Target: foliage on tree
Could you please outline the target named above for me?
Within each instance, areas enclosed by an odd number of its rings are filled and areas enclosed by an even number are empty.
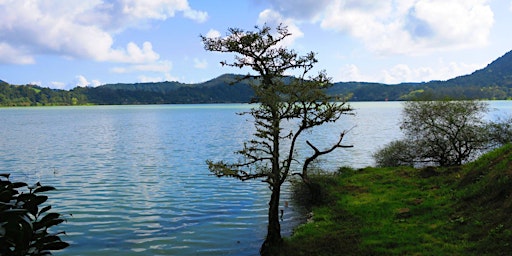
[[[404,102],[403,117],[402,123],[400,128],[404,131],[406,138],[414,144],[417,161],[427,163],[435,163],[441,166],[449,166],[460,165],[475,156],[488,145],[488,137],[485,130],[485,122],[482,115],[488,111],[488,104],[480,101],[455,101],[443,100],[441,101],[414,101]]]
[[[326,89],[333,85],[323,71],[313,77],[306,77],[317,61],[314,53],[310,52],[303,56],[282,46],[282,40],[291,35],[286,27],[278,26],[275,33],[269,26],[257,27],[255,32],[231,28],[227,37],[215,38],[201,37],[207,51],[212,51],[236,54],[233,62],[222,62],[222,65],[241,68],[249,68],[258,73],[254,76],[248,75],[241,79],[251,79],[257,105],[248,112],[253,118],[256,130],[253,138],[245,142],[243,149],[237,152],[241,157],[240,161],[234,163],[207,161],[210,171],[219,177],[233,177],[240,180],[261,179],[269,185],[271,196],[269,203],[267,236],[259,251],[263,255],[273,255],[282,242],[279,219],[279,206],[281,186],[291,175],[297,173],[307,182],[307,166],[321,155],[326,154],[338,148],[343,147],[341,143],[345,132],[341,132],[339,140],[326,150],[320,150],[308,141],[307,143],[313,151],[312,155],[301,161],[295,151],[300,135],[313,128],[329,122],[335,122],[344,114],[352,110],[345,103],[335,102],[335,98],[326,94]],[[299,77],[286,77],[285,72],[298,71]],[[295,171],[293,163],[302,162],[303,168]]]
[[[387,167],[394,166],[392,167],[403,166],[414,166],[414,151],[412,146],[405,140],[397,140],[389,143],[379,150],[372,155],[375,161],[377,166],[383,167]]]
[[[64,249],[70,245],[62,240],[58,236],[64,232],[52,232],[51,228],[65,221],[59,213],[51,212],[51,205],[43,206],[49,197],[42,193],[56,189],[50,186],[42,186],[40,183],[30,186],[22,182],[11,182],[9,179],[9,174],[0,174],[0,255],[13,256],[30,256],[51,255],[51,251]]]
[[[499,147],[508,143],[512,143],[512,116],[503,119],[499,119],[496,121],[491,121],[486,125],[486,129],[489,135],[490,143],[490,147],[495,148]]]
[[[493,146],[501,145],[507,142],[506,136],[497,135],[503,132],[511,134],[510,126],[505,123],[488,123],[483,118],[483,114],[488,111],[488,104],[480,101],[452,101],[448,100],[436,101],[418,101],[404,102],[401,128],[404,132],[405,138],[399,141],[392,142],[374,154],[374,158],[378,166],[394,166],[414,164],[418,165],[433,164],[441,166],[457,166],[473,159],[479,154]]]

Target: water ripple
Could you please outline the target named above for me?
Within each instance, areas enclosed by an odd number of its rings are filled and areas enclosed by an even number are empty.
[[[57,228],[67,231],[63,239],[71,243],[70,247],[54,255],[256,255],[266,231],[268,188],[263,182],[241,182],[230,179],[219,179],[209,174],[204,160],[233,160],[233,154],[253,132],[252,124],[235,113],[246,109],[249,105],[205,105],[199,106],[183,105],[157,106],[111,106],[2,109],[0,133],[0,172],[12,172],[12,178],[30,183],[40,181],[45,185],[55,186],[58,190],[50,193],[49,202],[54,210],[64,214],[67,221]],[[370,165],[372,150],[400,136],[397,125],[400,103],[386,103],[372,108],[372,103],[362,103],[357,106],[364,111],[345,122],[332,124],[307,136],[319,146],[337,139],[339,129],[350,129],[357,123],[346,142],[357,146],[351,149],[336,151],[323,166],[334,169],[342,165],[363,166]],[[290,234],[292,228],[302,218],[290,202],[288,208],[282,206],[284,213],[282,224],[283,234]],[[282,197],[284,201],[289,201],[290,196],[285,186]],[[307,154],[308,146],[297,149],[300,154]]]

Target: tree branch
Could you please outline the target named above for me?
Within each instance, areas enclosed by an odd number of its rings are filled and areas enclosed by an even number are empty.
[[[348,131],[342,131],[340,135],[339,139],[332,147],[327,149],[323,151],[320,150],[316,147],[309,141],[306,141],[307,145],[311,147],[314,151],[313,155],[307,158],[306,159],[303,165],[302,172],[301,176],[304,181],[304,182],[308,183],[308,174],[307,170],[310,163],[317,159],[319,156],[327,154],[333,151],[338,148],[350,148],[354,146],[352,145],[343,145],[341,144],[344,136]]]

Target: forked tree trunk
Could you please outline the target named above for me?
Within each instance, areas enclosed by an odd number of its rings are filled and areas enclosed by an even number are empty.
[[[265,240],[262,245],[260,249],[260,255],[267,256],[278,255],[279,249],[282,243],[282,239],[280,230],[279,213],[280,189],[280,185],[276,185],[272,187],[272,191],[271,198],[269,204],[268,220],[267,235]]]

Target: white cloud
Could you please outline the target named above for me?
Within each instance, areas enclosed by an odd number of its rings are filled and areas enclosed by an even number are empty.
[[[285,18],[279,13],[273,10],[267,9],[260,13],[258,19],[258,24],[262,25],[265,24],[271,27],[276,27],[281,24],[287,26],[288,32],[290,32],[292,36],[289,36],[282,41],[283,46],[289,46],[293,44],[295,40],[304,36],[304,34],[296,24],[294,20],[289,18]]]
[[[111,69],[111,72],[116,73],[122,73],[143,72],[149,72],[164,73],[168,73],[172,68],[172,62],[168,61],[157,61],[159,62],[155,62],[144,64],[130,65],[122,67],[116,67]]]
[[[269,0],[278,14],[271,14],[275,17],[282,14],[282,19],[293,19],[296,23],[300,21],[319,22],[322,28],[348,34],[361,41],[369,49],[380,54],[403,54],[416,55],[427,54],[433,51],[480,47],[487,44],[494,21],[494,15],[489,4],[489,0],[360,0],[303,1],[299,5],[296,1],[288,0]],[[318,1],[322,4],[315,5]]]
[[[114,67],[110,69],[110,72],[115,73],[121,74],[130,72],[130,69],[126,67]]]
[[[126,63],[149,63],[157,61],[161,57],[157,53],[153,51],[151,42],[144,42],[142,48],[138,47],[135,43],[131,42],[127,44],[126,50],[122,49],[111,50],[110,54],[106,54],[107,60]]]
[[[143,75],[138,77],[139,82],[146,83],[159,82],[163,81],[163,78],[161,77],[155,77],[145,76]]]
[[[171,17],[174,17],[176,12],[183,12],[185,17],[195,20],[199,22],[204,22],[207,18],[207,14],[208,13],[191,9],[189,5],[187,0],[154,0],[150,1],[140,0],[118,0],[117,2],[123,7],[122,12],[130,17],[134,17],[140,19],[155,19],[164,20]]]
[[[183,13],[184,17],[194,20],[197,22],[203,22],[207,20],[208,16],[207,12],[195,10],[190,7],[187,0],[154,0],[150,1],[140,0],[111,0],[107,1],[87,0],[88,5],[84,8],[83,15],[77,18],[82,24],[94,24],[108,30],[115,30],[122,29],[127,26],[140,25],[145,25],[145,22],[151,20],[164,20],[175,17],[178,12]],[[78,3],[72,3],[74,7]],[[52,0],[58,2],[58,0]]]
[[[91,86],[96,87],[102,84],[101,82],[97,80],[92,80],[90,83],[89,80],[83,75],[76,75],[73,80],[67,83],[62,82],[58,81],[54,81],[50,82],[50,88],[65,90],[74,89],[72,88],[79,87],[84,87]]]
[[[340,75],[340,80],[345,81],[365,81],[366,77],[362,75],[360,70],[356,65],[352,64],[347,64],[349,65],[346,65],[340,69],[340,72],[335,73]],[[337,77],[333,79],[338,79]]]
[[[74,58],[91,59],[97,61],[104,61],[128,63],[145,63],[157,61],[160,56],[153,50],[151,42],[145,42],[140,46],[133,42],[129,42],[123,47],[115,46],[113,35],[131,26],[136,26],[155,19],[162,20],[174,17],[176,12],[182,12],[185,17],[201,22],[206,21],[207,13],[191,9],[186,0],[156,0],[152,1],[134,0],[114,0],[106,2],[98,0],[70,1],[49,0],[40,1],[5,0],[0,2],[0,16],[3,20],[0,24],[0,62],[20,64],[30,64],[35,62],[35,56],[39,54],[51,54]]]
[[[191,19],[201,23],[206,21],[208,18],[208,14],[205,12],[189,9],[188,9],[184,11],[184,16]]]
[[[60,89],[65,89],[67,87],[65,83],[56,81],[52,81],[51,83],[50,81],[51,87],[51,88]]]
[[[139,81],[140,82],[145,83],[154,82],[173,81],[177,81],[178,79],[170,75],[170,73],[166,73],[163,77],[161,76],[154,76],[156,77],[150,76],[145,76],[143,75],[138,77]]]
[[[93,87],[97,87],[103,84],[103,83],[98,80],[93,80],[92,79],[91,84]]]
[[[469,74],[486,66],[482,64],[472,64],[452,62],[447,63],[440,59],[435,67],[429,66],[412,67],[406,64],[398,64],[391,67],[372,74],[363,74],[358,66],[352,64],[342,67],[340,73],[341,77],[338,81],[352,81],[379,82],[389,84],[394,84],[404,82],[426,82],[434,80],[447,80],[459,76]]]
[[[76,76],[75,80],[74,85],[80,87],[86,87],[90,85],[91,83],[87,81],[87,80],[83,75],[79,75],[77,76]]]
[[[329,5],[333,0],[303,0],[299,1],[295,0],[267,0],[272,6],[275,10],[281,13],[285,16],[292,17],[299,19],[312,20],[317,19],[325,7]]]
[[[207,32],[206,37],[209,38],[217,38],[221,37],[221,33],[217,30],[211,29]]]
[[[26,53],[21,49],[17,49],[13,47],[5,42],[0,42],[0,63],[26,64],[31,64],[35,63],[35,61],[33,57]]]
[[[433,50],[444,49],[456,49],[486,45],[493,22],[493,13],[485,0],[418,0],[402,2],[399,4],[392,1],[381,2],[371,5],[375,8],[363,8],[349,6],[350,1],[338,1],[338,6],[327,12],[326,18],[322,22],[323,27],[347,32],[363,41],[368,48],[380,53],[394,53],[419,54]]]
[[[33,81],[31,82],[30,82],[27,84],[40,86],[42,85],[42,82],[40,81]]]
[[[489,5],[484,0],[466,0],[452,1],[438,0],[434,1],[430,0],[421,0],[416,3],[415,7],[416,18],[425,22],[425,26],[429,26],[432,31],[431,44],[438,46],[442,44],[454,45],[458,47],[470,46],[481,46],[487,43],[494,20],[494,15]]]
[[[208,62],[204,59],[200,60],[196,58],[194,58],[194,67],[200,69],[204,69],[208,67]]]
[[[172,69],[172,63],[169,61],[158,61],[153,63],[143,64],[129,65],[120,67],[116,67],[110,70],[111,72],[116,73],[124,74],[125,73],[142,73],[138,77],[139,82],[156,82],[177,80],[169,74]]]

